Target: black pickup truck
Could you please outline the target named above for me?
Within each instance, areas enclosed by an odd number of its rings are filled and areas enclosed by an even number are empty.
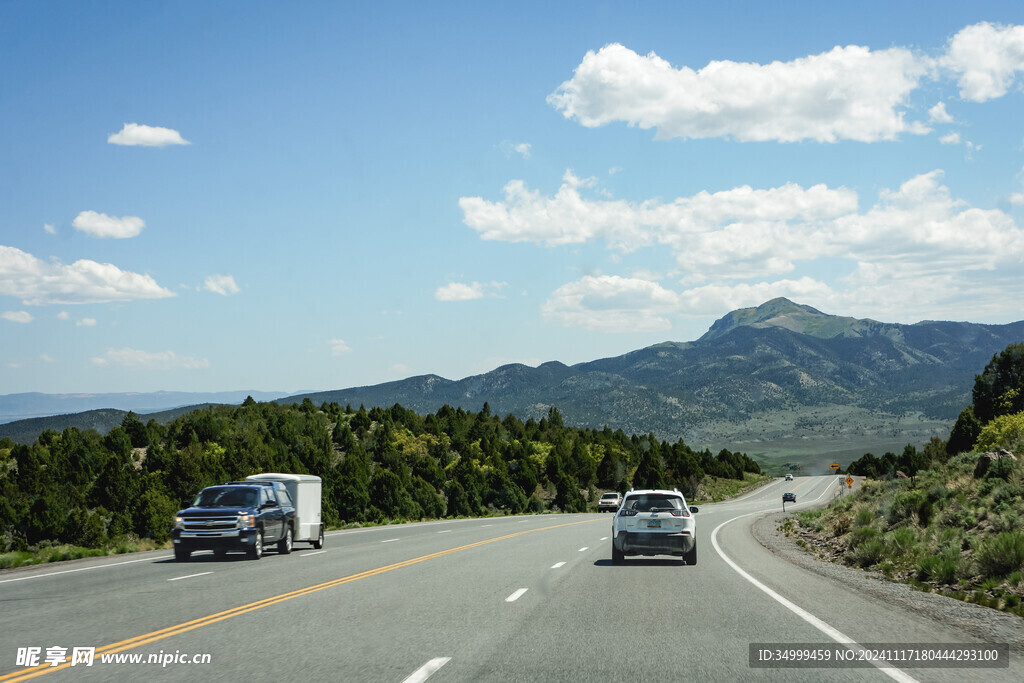
[[[205,488],[197,496],[190,507],[176,512],[172,534],[175,559],[180,562],[187,561],[194,550],[212,550],[219,558],[231,550],[245,551],[251,559],[259,559],[268,545],[276,541],[279,554],[290,554],[294,536],[295,508],[286,488],[279,482],[255,482],[246,481]]]

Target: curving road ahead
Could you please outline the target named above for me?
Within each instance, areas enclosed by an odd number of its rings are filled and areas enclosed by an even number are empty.
[[[281,681],[549,681],[619,679],[642,680],[900,680],[905,681],[1024,680],[1024,668],[1013,658],[1009,669],[885,668],[751,668],[750,643],[809,643],[831,648],[838,640],[859,643],[974,643],[969,635],[852,590],[776,557],[753,539],[749,527],[761,513],[779,511],[784,490],[797,493],[797,509],[826,502],[839,490],[834,476],[774,482],[740,499],[702,507],[698,517],[698,564],[688,567],[675,558],[629,558],[619,567],[610,560],[610,514],[548,515],[408,524],[331,533],[322,552],[300,545],[289,557],[268,553],[260,562],[233,555],[220,562],[205,552],[186,564],[174,562],[167,551],[0,572],[0,683],[41,678],[45,681],[187,681],[210,680]],[[93,664],[47,666],[48,647],[70,658],[74,647],[96,648]],[[102,655],[157,655],[161,663],[100,662]],[[27,658],[38,647],[38,667],[25,666]]]

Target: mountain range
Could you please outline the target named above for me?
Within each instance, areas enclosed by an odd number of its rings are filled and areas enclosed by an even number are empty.
[[[756,454],[847,452],[854,454],[927,442],[931,436],[946,438],[959,411],[969,404],[974,375],[997,353],[1011,343],[1024,341],[1024,321],[1001,325],[929,321],[912,324],[887,323],[828,314],[780,297],[755,308],[738,309],[717,320],[703,336],[692,342],[665,342],[622,355],[569,366],[554,360],[535,367],[515,363],[455,381],[429,374],[376,385],[282,397],[277,402],[335,402],[366,407],[400,405],[422,413],[434,412],[445,404],[476,411],[486,403],[493,413],[540,419],[556,406],[568,425],[600,428],[606,425],[630,433],[653,433],[664,440],[682,438],[693,447],[724,447]],[[0,425],[0,436],[18,424]]]

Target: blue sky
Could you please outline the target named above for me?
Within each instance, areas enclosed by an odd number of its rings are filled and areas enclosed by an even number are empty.
[[[910,323],[931,318],[1002,323],[1023,319],[1021,277],[1024,256],[1024,4],[1008,3],[720,3],[711,8],[688,3],[152,3],[4,2],[0,15],[0,393],[257,390],[291,392],[359,386],[433,372],[454,380],[508,363],[579,362],[619,354],[666,340],[692,341],[728,311],[784,296],[830,313]]]

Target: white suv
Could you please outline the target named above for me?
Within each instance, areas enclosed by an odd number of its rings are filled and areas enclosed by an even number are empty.
[[[612,522],[612,562],[619,565],[627,555],[670,555],[681,556],[687,565],[696,565],[696,527],[695,520],[691,513],[698,513],[698,507],[688,507],[684,497],[678,490],[631,490],[625,496]]]

